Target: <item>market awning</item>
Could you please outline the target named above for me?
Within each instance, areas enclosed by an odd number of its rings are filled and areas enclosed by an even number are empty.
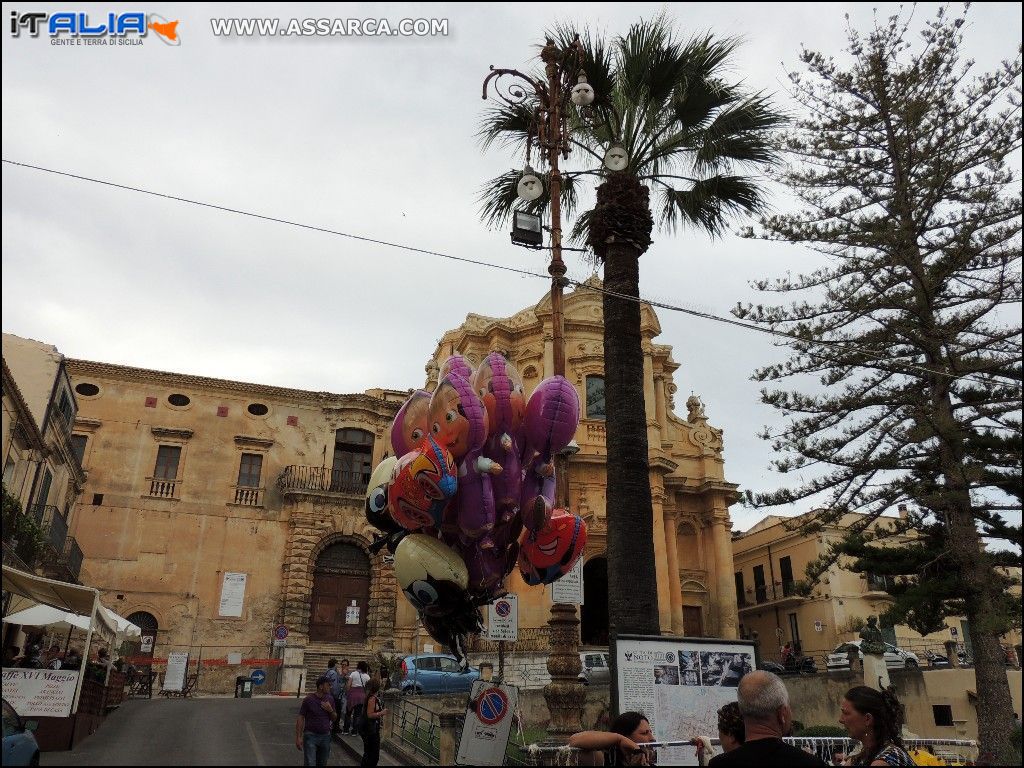
[[[107,623],[116,627],[118,638],[118,642],[123,639],[137,638],[141,637],[141,628],[101,604],[100,611],[103,615],[104,619]]]
[[[54,626],[59,629],[76,628],[87,632],[89,628],[90,620],[88,616],[82,616],[45,605],[40,604],[17,612],[4,617],[4,621],[13,624],[36,627],[43,626]]]
[[[112,638],[118,632],[117,623],[104,613],[103,606],[98,603],[98,589],[50,579],[27,573],[3,564],[2,571],[2,589],[12,595],[8,610],[10,615],[41,604],[85,617],[88,627],[88,617],[93,615],[94,606],[100,605],[96,613],[97,620],[94,630]],[[10,621],[9,617],[4,617],[5,622]]]

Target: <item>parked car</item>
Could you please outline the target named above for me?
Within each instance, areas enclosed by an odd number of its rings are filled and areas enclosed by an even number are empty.
[[[469,692],[480,675],[479,669],[471,667],[465,671],[461,670],[455,656],[443,654],[420,654],[407,656],[403,658],[400,672],[396,673],[397,680],[392,679],[392,685],[406,694],[429,694]]]
[[[916,668],[920,666],[920,660],[915,653],[900,649],[888,643],[884,643],[885,648],[884,657],[887,668],[893,669],[904,668]],[[849,669],[849,651],[852,647],[856,649],[859,658],[863,663],[863,654],[860,650],[861,640],[858,639],[841,644],[831,653],[827,656],[826,665],[828,670]]]
[[[586,651],[579,654],[582,668],[578,678],[584,685],[607,686],[610,681],[610,671],[607,653],[590,651]]]
[[[947,655],[938,653],[929,650],[924,652],[930,668],[948,668],[951,666]],[[962,650],[958,650],[957,655],[960,667],[968,667],[973,666],[973,659]]]
[[[759,669],[778,675],[813,674],[817,673],[818,669],[812,656],[804,656],[799,658],[792,657],[787,666],[771,661],[762,661],[759,667]]]
[[[2,703],[3,735],[2,752],[2,766],[39,766],[39,748],[33,733],[37,725],[35,721],[24,722],[7,700],[3,698]]]

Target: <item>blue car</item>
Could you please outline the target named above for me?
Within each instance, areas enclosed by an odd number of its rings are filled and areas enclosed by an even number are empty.
[[[460,670],[456,656],[441,654],[422,654],[406,656],[403,660],[401,672],[397,674],[398,680],[393,683],[405,694],[432,694],[469,692],[475,682],[480,676],[479,670],[472,667],[465,671]]]
[[[2,762],[3,766],[39,766],[39,750],[33,732],[38,724],[34,721],[26,724],[7,701],[3,698],[2,703],[3,733]]]

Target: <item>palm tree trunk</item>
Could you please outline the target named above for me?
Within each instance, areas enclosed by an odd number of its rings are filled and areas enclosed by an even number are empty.
[[[611,710],[616,715],[619,708],[615,672],[615,638],[620,634],[659,634],[659,627],[652,505],[644,389],[640,305],[638,301],[618,298],[607,293],[603,297],[604,321],[606,422],[607,430],[607,540],[609,633],[613,680]],[[638,278],[639,250],[630,242],[616,242],[608,245],[605,258],[604,283],[605,290],[634,297],[638,297]]]

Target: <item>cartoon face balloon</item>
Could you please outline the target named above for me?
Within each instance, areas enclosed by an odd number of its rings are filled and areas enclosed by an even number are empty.
[[[449,373],[454,373],[459,376],[468,380],[472,378],[473,373],[473,369],[470,363],[463,355],[457,354],[450,356],[443,361],[439,367],[438,382],[442,382]]]
[[[466,379],[452,373],[445,376],[431,397],[429,418],[432,437],[449,450],[457,461],[461,461],[468,453],[481,450],[487,436],[487,420],[482,403]]]
[[[582,518],[560,509],[555,509],[547,525],[534,534],[529,534],[521,546],[519,557],[519,569],[524,580],[529,585],[550,584],[569,571],[583,552],[586,544],[587,530],[586,525]]]
[[[428,416],[430,397],[430,393],[424,390],[416,390],[403,405],[397,414],[392,425],[391,434],[391,440],[395,456],[400,457],[415,449],[428,434]]]
[[[526,400],[521,377],[517,369],[499,353],[493,351],[484,360],[473,376],[472,386],[483,402],[488,414],[490,434],[510,433],[515,434],[522,423],[526,409]]]
[[[439,526],[445,509],[457,490],[457,468],[453,456],[433,439],[429,437],[421,443],[420,447],[397,460],[390,484],[387,489],[388,506],[391,516],[403,527],[410,530]]]
[[[364,510],[367,521],[376,528],[384,532],[388,532],[398,528],[388,512],[388,497],[387,490],[398,461],[397,457],[388,457],[379,463],[371,475],[365,498],[365,506]]]
[[[396,578],[405,595],[418,610],[429,616],[444,616],[465,604],[468,579],[467,569],[461,558],[449,547],[439,540],[424,534],[412,534],[405,537],[396,549],[394,566]]]

